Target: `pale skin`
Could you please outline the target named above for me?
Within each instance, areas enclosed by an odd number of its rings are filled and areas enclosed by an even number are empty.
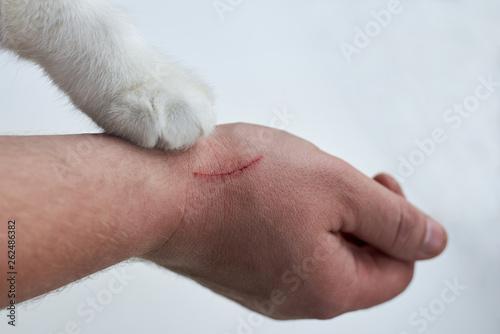
[[[309,143],[288,133],[248,124],[219,125],[212,135],[182,153],[142,149],[114,137],[99,135],[0,137],[0,227],[0,254],[7,254],[7,221],[16,219],[17,250],[16,267],[19,279],[16,298],[18,303],[51,291],[127,259],[135,257],[146,259],[191,278],[211,289],[251,309],[276,319],[331,318],[346,312],[373,306],[388,300],[402,292],[412,279],[415,261],[435,257],[443,251],[447,240],[445,231],[440,225],[408,202],[394,179],[384,173],[370,179],[345,162],[323,152]],[[8,306],[7,281],[2,278],[0,285],[0,307]],[[8,272],[6,256],[2,256],[0,267],[2,273]]]

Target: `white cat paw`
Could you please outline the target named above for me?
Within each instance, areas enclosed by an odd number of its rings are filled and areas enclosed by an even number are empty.
[[[175,149],[184,149],[194,144],[199,138],[207,136],[214,129],[216,118],[213,108],[213,97],[209,89],[203,84],[194,80],[189,75],[171,75],[167,76],[153,75],[143,85],[125,91],[114,98],[107,111],[103,114],[103,118],[96,121],[108,132],[127,139],[140,146],[148,148]]]

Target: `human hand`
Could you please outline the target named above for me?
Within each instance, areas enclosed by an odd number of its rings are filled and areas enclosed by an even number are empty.
[[[442,252],[446,244],[446,233],[440,225],[406,201],[395,180],[383,173],[371,180],[345,162],[321,151],[313,145],[288,133],[253,125],[241,124],[217,126],[216,132],[184,153],[171,158],[180,160],[175,169],[189,181],[178,186],[186,192],[182,217],[174,233],[158,233],[159,239],[171,236],[161,245],[143,257],[174,271],[189,277],[203,285],[251,309],[276,319],[319,318],[325,319],[334,317],[346,312],[370,307],[389,300],[403,291],[412,279],[415,260],[432,258]]]

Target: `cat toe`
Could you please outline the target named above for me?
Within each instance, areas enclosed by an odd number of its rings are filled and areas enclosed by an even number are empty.
[[[169,90],[167,85],[161,85],[156,82],[151,85],[147,85],[134,90],[125,92],[117,97],[104,115],[103,119],[96,121],[108,132],[125,138],[142,147],[179,150],[192,146],[199,138],[207,136],[214,129],[216,118],[213,109],[213,99],[207,91],[197,88],[180,89],[176,86]]]

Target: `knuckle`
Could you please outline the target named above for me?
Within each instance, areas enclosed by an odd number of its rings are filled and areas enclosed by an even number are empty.
[[[334,318],[342,314],[341,309],[334,300],[333,298],[322,298],[315,303],[313,307],[309,308],[309,313],[310,311],[309,317],[313,319],[325,320]]]

